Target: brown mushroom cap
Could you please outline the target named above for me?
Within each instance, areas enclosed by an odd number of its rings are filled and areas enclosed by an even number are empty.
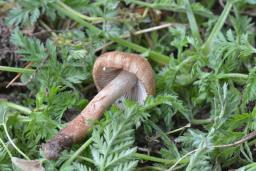
[[[99,92],[102,89],[112,80],[123,70],[127,71],[136,75],[138,80],[135,86],[120,99],[125,98],[138,101],[141,105],[148,95],[153,95],[155,92],[155,87],[154,74],[151,66],[148,61],[144,58],[136,54],[120,52],[115,51],[113,52],[109,52],[105,53],[98,57],[94,65],[93,72],[93,76],[95,84]]]

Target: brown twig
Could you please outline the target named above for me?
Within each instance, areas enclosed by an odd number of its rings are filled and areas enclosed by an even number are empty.
[[[162,29],[168,28],[172,26],[180,25],[184,25],[186,24],[172,23],[164,23],[164,24],[157,26],[156,26],[149,28],[137,31],[130,34],[125,34],[119,37],[122,38],[128,38],[132,35],[138,35],[150,32],[156,31]],[[105,44],[101,47],[96,49],[96,52],[101,50],[109,46],[115,42],[109,42]]]
[[[219,4],[220,4],[223,9],[225,5],[224,4],[223,0],[219,0]]]
[[[15,86],[22,87],[27,86],[23,83],[21,82],[15,82],[10,85],[11,86]],[[4,86],[5,85],[9,84],[9,82],[3,82]]]
[[[256,131],[254,131],[250,133],[245,136],[241,139],[233,143],[228,144],[220,145],[213,146],[213,148],[219,148],[230,147],[239,145],[247,141],[256,137]]]
[[[40,64],[36,70],[24,84],[25,85],[32,81],[32,80],[35,76],[37,71],[42,67],[48,58],[47,56]],[[52,34],[52,36],[57,37],[57,34],[48,26],[42,21],[40,21],[40,24],[44,27],[45,27],[46,30]],[[6,87],[7,88],[17,80],[21,75],[20,73],[16,75],[10,82]],[[33,63],[34,62],[29,62],[25,67],[25,68],[29,68]]]
[[[40,68],[42,68],[46,61],[48,60],[49,56],[47,56],[47,57],[43,59],[39,65],[29,78],[24,84],[25,85],[26,85],[33,80],[36,74]]]
[[[237,146],[244,143],[245,142],[256,137],[256,131],[254,131],[250,133],[245,136],[241,139],[233,143],[221,145],[217,145],[211,147],[213,148],[223,148]],[[171,165],[173,166],[169,168],[168,171],[173,171],[173,170],[180,161],[181,161],[188,156],[191,155],[196,152],[200,150],[206,149],[206,147],[202,148],[204,149],[201,148],[195,149],[189,152],[182,157],[173,165]]]
[[[7,88],[13,84],[21,75],[21,73],[17,74],[7,85],[6,88]],[[34,62],[29,62],[25,67],[25,68],[29,68],[33,63]]]

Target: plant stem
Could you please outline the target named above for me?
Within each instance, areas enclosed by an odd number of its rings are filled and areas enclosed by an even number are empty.
[[[137,5],[145,7],[152,8],[154,7],[154,4],[149,3],[141,1],[135,0],[133,0],[132,3]]]
[[[165,171],[165,169],[160,167],[154,166],[143,166],[145,167],[140,167],[135,169],[135,171],[143,171],[148,170],[153,171],[151,170],[158,171]]]
[[[163,64],[165,64],[169,63],[169,57],[160,53],[151,50],[136,44],[125,40],[117,37],[110,37],[111,40],[118,43],[119,44],[125,46],[134,50],[138,52],[143,53],[148,52],[149,54],[150,59],[151,59],[156,62]]]
[[[131,33],[130,35],[130,33],[122,35],[122,36],[119,37],[122,38],[122,39],[131,37],[131,35],[138,35],[150,32],[156,31],[161,29],[168,28],[172,26],[178,25],[182,25],[183,24],[175,23],[164,23],[164,24],[148,28],[141,30],[136,31]],[[105,44],[101,47],[96,49],[96,51],[99,51],[114,43],[115,42],[111,41]]]
[[[211,148],[225,148],[232,147],[240,145],[245,142],[256,137],[256,131],[254,131],[250,133],[245,136],[241,139],[235,142],[230,144],[226,144],[211,146]],[[187,153],[178,160],[177,161],[173,166],[172,164],[172,167],[168,169],[168,171],[172,171],[175,167],[177,164],[182,163],[183,163],[183,160],[194,153],[198,153],[208,148],[204,147],[201,147],[203,148],[198,148]],[[189,159],[188,161],[190,161]]]
[[[249,146],[254,145],[256,144],[256,139],[251,140],[253,141],[248,142],[248,144]]]
[[[212,122],[214,120],[211,118],[207,118],[209,119],[192,119],[191,122],[193,125],[199,125],[208,124]]]
[[[186,12],[189,23],[193,37],[197,39],[199,43],[200,46],[202,44],[202,40],[200,34],[196,20],[191,7],[190,4],[189,0],[184,0],[185,4]]]
[[[195,152],[196,152],[200,149],[196,149],[187,153],[174,163],[167,171],[173,171],[173,169],[178,165],[176,164],[183,163],[181,162],[187,158],[187,157]]]
[[[68,11],[72,11],[72,13],[85,20],[90,21],[96,22],[103,21],[104,21],[104,18],[100,17],[89,17],[85,15],[81,14],[81,13],[74,10],[67,5],[61,1],[58,1],[58,3],[63,9]]]
[[[13,84],[21,75],[21,73],[19,73],[6,85],[6,89],[7,88]],[[29,68],[33,63],[34,62],[30,62],[23,68]]]
[[[157,9],[162,10],[170,11],[174,12],[178,12],[185,13],[186,11],[186,9],[182,7],[176,5],[172,5],[157,3],[152,3],[154,4],[146,2],[137,0],[132,0],[132,3],[137,5],[149,8]],[[195,13],[201,16],[210,18],[214,17],[214,15],[210,13],[205,13],[207,12],[201,13],[203,12],[194,10]]]
[[[232,78],[236,78],[247,79],[248,77],[248,75],[247,74],[233,73],[229,73],[225,74],[221,74],[217,75],[218,80],[219,79]]]
[[[5,123],[4,125],[3,123],[3,127],[6,135],[8,139],[12,145],[19,153],[20,154],[21,154],[25,159],[30,160],[28,156],[21,151],[15,144],[12,140],[9,134]]]
[[[227,1],[227,5],[226,3],[225,7],[216,23],[213,28],[208,38],[204,44],[203,47],[203,51],[207,52],[208,54],[209,48],[210,47],[212,43],[214,38],[218,35],[225,22],[226,18],[227,18],[232,7],[233,3],[232,1]]]
[[[19,119],[21,120],[19,121],[26,122],[31,122],[33,120],[31,118],[24,116],[19,115],[18,118]]]
[[[186,24],[176,23],[163,23],[163,24],[155,26],[140,30],[133,32],[131,34],[127,34],[123,35],[122,38],[130,37],[130,35],[133,34],[131,35],[138,35],[151,32],[167,28],[180,25],[188,27],[187,26]]]
[[[184,126],[174,130],[168,132],[165,134],[169,134],[167,135],[171,134],[181,131],[187,128],[191,127],[191,124],[189,123]]]
[[[147,155],[138,153],[135,153],[133,156],[138,159],[142,160],[151,161],[159,163],[168,164],[166,163],[171,163],[172,161],[173,160],[169,160],[160,158]]]
[[[17,110],[25,114],[30,114],[32,111],[28,108],[14,103],[3,100],[0,100],[0,104],[3,104],[10,108]]]
[[[176,66],[176,70],[174,71],[174,75],[171,83],[169,84],[172,86],[176,79],[178,72],[183,66],[192,61],[195,60],[196,57],[195,56],[191,56],[182,61]]]
[[[5,144],[1,138],[0,137],[0,142],[7,152],[10,158],[12,158],[12,155],[8,148]]]
[[[237,146],[247,141],[256,137],[256,131],[254,131],[250,133],[245,136],[241,139],[233,143],[221,145],[216,145],[212,147],[216,148],[225,148],[230,147]]]
[[[200,147],[200,148],[196,150],[196,152],[192,155],[194,156],[190,157],[190,160],[186,168],[186,171],[192,171],[193,168],[197,160],[198,162],[199,158],[199,157],[202,152],[203,150],[204,152],[205,147]],[[171,167],[174,168],[174,166]]]
[[[86,157],[78,156],[77,157],[77,158],[88,162],[92,164],[95,164],[94,160],[91,159]]]
[[[51,32],[52,36],[56,38],[59,36],[54,32],[52,30],[46,23],[41,20],[39,22],[47,31]]]
[[[183,66],[192,61],[196,59],[196,56],[191,56],[185,59],[186,60],[180,61],[182,62],[178,64],[176,68],[177,71],[181,69]]]
[[[167,64],[169,61],[169,56],[164,55],[162,54],[148,49],[136,44],[120,38],[111,36],[108,35],[98,28],[91,24],[85,21],[73,10],[64,9],[60,7],[61,5],[59,1],[58,1],[56,5],[53,6],[58,10],[67,16],[71,18],[83,26],[84,26],[98,33],[98,34],[119,44],[127,47],[133,49],[133,50],[141,53],[145,53],[148,52],[149,54],[149,58],[155,61],[156,62],[163,64]]]
[[[151,161],[165,164],[173,164],[177,161],[176,160],[172,160],[164,159],[156,157],[143,154],[137,153],[136,152],[133,156],[136,158],[140,159],[141,160]],[[82,151],[84,151],[93,141],[92,137],[86,141],[70,158],[62,165],[62,168],[71,164],[74,160],[74,159],[78,157],[78,155],[80,155]],[[185,160],[181,161],[181,163],[187,163],[188,161],[189,160]]]
[[[86,157],[78,156],[78,158],[88,162],[92,164],[95,164],[95,161],[91,159]]]
[[[15,67],[1,66],[0,67],[0,71],[14,72],[19,73],[25,74],[29,74],[33,73],[34,70],[32,69],[19,68]]]
[[[75,153],[61,166],[64,167],[69,165],[75,160],[73,159],[77,158],[77,156],[81,154],[83,150],[84,151],[93,141],[93,138],[92,137],[88,139]]]
[[[151,161],[159,163],[167,164],[168,165],[173,164],[178,160],[172,160],[164,159],[160,158],[147,155],[138,153],[135,153],[133,156],[138,159],[142,160]],[[185,159],[180,162],[182,163],[186,163],[189,161]]]

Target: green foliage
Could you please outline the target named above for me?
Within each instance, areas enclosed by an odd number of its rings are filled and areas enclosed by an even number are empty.
[[[89,72],[91,69],[93,60],[92,59],[93,56],[89,52],[85,53],[84,51],[81,55],[81,47],[77,50],[70,49],[66,49],[66,47],[60,47],[61,63],[58,59],[58,53],[57,48],[53,41],[48,41],[44,44],[37,39],[25,37],[20,31],[16,30],[12,35],[11,39],[12,43],[21,48],[16,52],[26,57],[22,58],[22,59],[27,61],[36,62],[36,66],[39,70],[37,80],[46,88],[62,86],[66,86],[74,88],[73,84],[77,84],[86,79],[90,79],[91,75]],[[83,60],[86,56],[89,60]],[[24,80],[25,82],[31,78],[27,78],[27,80]]]
[[[247,81],[246,86],[244,91],[243,96],[244,103],[248,103],[250,100],[254,100],[256,96],[256,68],[254,68],[250,71],[249,76],[249,77]]]
[[[179,59],[183,48],[187,46],[188,43],[186,35],[186,30],[185,26],[178,26],[175,28],[171,28],[170,30],[171,34],[175,37],[171,43],[171,45],[178,49],[178,57]]]
[[[86,167],[87,166],[77,163],[76,162],[73,166],[73,170],[80,171],[91,171],[91,169]]]
[[[255,171],[255,153],[253,149],[254,140],[243,140],[247,135],[256,130],[256,114],[255,99],[256,95],[255,38],[252,8],[255,2],[251,0],[220,1],[214,0],[205,1],[173,0],[130,0],[126,1],[110,0],[61,0],[17,0],[0,2],[1,14],[10,9],[5,18],[6,23],[15,27],[10,38],[11,45],[15,51],[15,66],[8,70],[19,72],[18,68],[31,64],[28,72],[22,74],[19,84],[24,88],[13,88],[6,92],[1,88],[7,86],[0,84],[0,95],[7,94],[9,99],[18,104],[8,103],[0,103],[0,170],[12,170],[11,157],[19,157],[42,160],[46,170],[80,171],[103,170],[184,170],[188,171],[207,170],[226,170],[238,168],[239,171]],[[81,144],[73,145],[71,149],[63,151],[60,158],[55,161],[45,160],[41,150],[41,144],[52,138],[69,120],[79,113],[96,93],[92,78],[92,70],[95,57],[106,51],[114,50],[132,52],[136,51],[147,57],[155,72],[156,94],[147,98],[142,106],[134,102],[124,102],[124,109],[119,109],[114,105],[104,113],[104,117],[93,125],[92,132]],[[0,83],[4,75],[9,78],[2,82],[10,81],[14,76],[0,73]],[[4,52],[9,45],[1,47]]]
[[[70,171],[68,170],[73,171],[92,171],[92,169],[80,163],[76,163],[72,164],[73,165],[66,167],[68,168],[64,168],[61,170],[66,171]]]
[[[128,105],[129,109],[124,111],[124,114],[120,111],[115,112],[111,117],[112,120],[110,122],[104,129],[103,133],[101,134],[100,128],[96,128],[93,132],[92,137],[94,142],[91,147],[93,157],[95,164],[99,170],[114,170],[118,171],[127,170],[132,170],[137,165],[137,161],[132,158],[132,154],[136,153],[136,148],[131,148],[134,143],[134,129],[133,127],[135,123],[146,117],[135,111],[138,110],[135,105]]]
[[[256,169],[256,165],[253,161],[253,163],[251,163],[247,165],[237,169],[237,171],[252,171]]]
[[[176,96],[168,94],[163,94],[165,95],[159,95],[154,98],[150,97],[147,99],[143,107],[145,109],[149,109],[155,107],[155,106],[163,104],[168,105],[172,107],[174,111],[174,113],[176,112],[180,112],[184,117],[188,119],[189,117],[189,111],[184,105],[181,100],[179,100]]]
[[[186,171],[195,171],[200,170],[211,171],[212,169],[212,167],[209,161],[210,159],[210,158],[207,154],[206,152],[201,152],[196,155],[193,155],[190,160],[194,162],[190,162],[187,168],[186,167]],[[201,162],[196,162],[196,161],[200,161]]]
[[[46,14],[50,17],[50,18],[55,19],[55,15],[54,9],[52,9],[50,8],[50,4],[54,2],[56,0],[32,0],[34,1],[28,0],[17,0],[17,6],[16,6],[11,10],[10,11],[8,16],[6,19],[8,24],[11,25],[27,24],[32,25],[36,23],[41,15],[45,13]]]
[[[256,52],[252,45],[248,42],[248,36],[247,34],[243,34],[236,37],[232,31],[228,29],[226,36],[226,38],[223,34],[219,34],[219,35],[215,40],[215,46],[209,57],[209,59],[210,67],[214,68],[216,72],[220,72],[218,71],[223,70],[226,72],[236,71],[241,63],[241,59],[245,60],[248,57],[252,54]]]
[[[23,60],[36,62],[40,62],[41,61],[47,57],[47,53],[45,52],[45,48],[43,44],[37,39],[33,38],[28,38],[22,34],[19,30],[15,30],[10,39],[11,42],[15,45],[21,49],[16,52],[24,56]]]

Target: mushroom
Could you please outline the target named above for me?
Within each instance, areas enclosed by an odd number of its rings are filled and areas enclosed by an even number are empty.
[[[93,76],[95,84],[99,92],[90,102],[78,116],[74,119],[68,123],[67,127],[61,129],[59,133],[51,140],[45,144],[43,144],[42,148],[47,159],[58,159],[59,154],[62,150],[71,146],[72,144],[80,142],[86,135],[89,131],[91,125],[89,121],[97,120],[101,117],[103,112],[112,104],[116,101],[120,103],[125,98],[132,100],[138,101],[138,103],[142,104],[148,95],[153,95],[155,90],[155,84],[153,75],[153,71],[148,61],[144,58],[136,54],[127,53],[114,51],[102,54],[96,61],[93,68]]]

